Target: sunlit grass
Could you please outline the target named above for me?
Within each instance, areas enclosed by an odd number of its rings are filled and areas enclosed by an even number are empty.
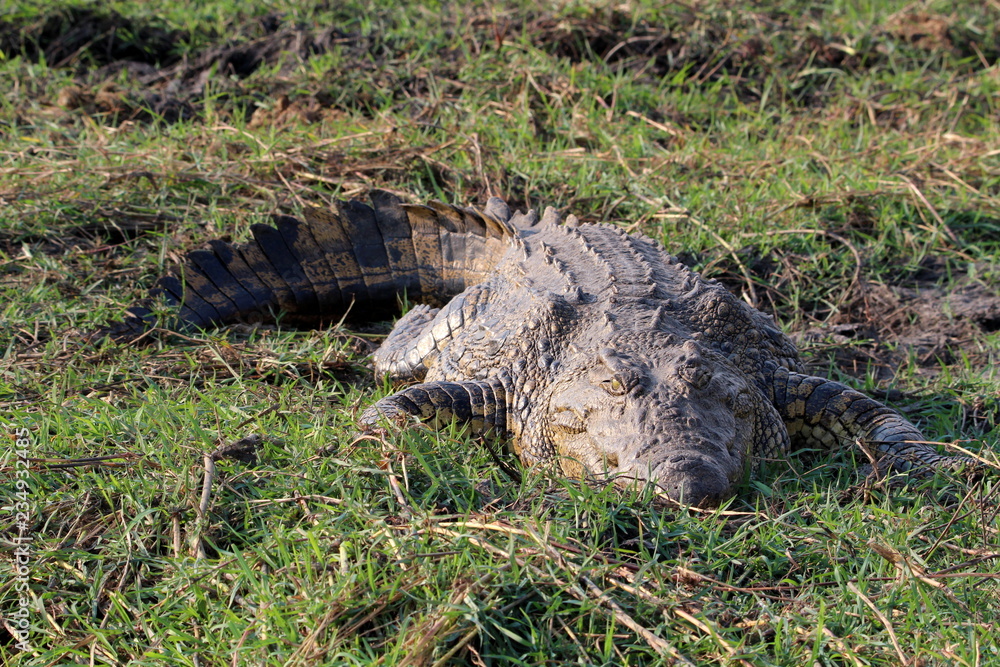
[[[652,235],[679,257],[770,313],[802,341],[810,368],[887,399],[934,438],[987,453],[997,442],[997,285],[1000,163],[997,9],[944,3],[787,1],[765,10],[755,4],[571,3],[552,11],[529,4],[286,3],[278,14],[270,3],[15,3],[0,23],[0,271],[0,412],[10,447],[0,452],[0,498],[15,498],[15,428],[31,432],[31,650],[13,664],[666,664],[986,664],[997,659],[992,620],[997,614],[995,484],[936,479],[900,488],[866,485],[856,474],[862,453],[805,453],[774,463],[721,512],[684,512],[662,507],[645,495],[584,486],[529,470],[518,481],[505,475],[482,445],[455,430],[355,441],[354,417],[390,387],[371,377],[367,356],[386,330],[303,332],[237,328],[131,347],[81,345],[83,334],[119,315],[182,253],[213,237],[241,238],[270,215],[384,187],[411,199],[476,204],[497,193],[518,206],[550,206]],[[19,608],[8,549],[17,530],[6,501],[0,503],[0,617]],[[109,43],[127,49],[140,34],[176,36],[161,52],[127,51],[153,70],[107,70]],[[266,435],[253,460],[218,459],[205,498],[206,454],[252,433]],[[259,66],[236,72],[222,58],[197,70],[201,55],[228,44],[266,54]],[[52,47],[64,30],[41,28],[97,15],[119,29]],[[326,27],[336,30],[323,49],[264,53],[284,33],[317,40]],[[8,629],[0,629],[0,653],[14,653]]]

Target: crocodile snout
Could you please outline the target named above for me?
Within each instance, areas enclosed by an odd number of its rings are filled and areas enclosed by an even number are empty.
[[[619,468],[616,472],[616,477],[619,484],[626,485],[637,482],[643,482],[655,485],[658,494],[685,505],[708,507],[718,505],[734,494],[734,486],[728,475],[719,466],[717,462],[705,458],[693,452],[690,456],[678,454],[661,463],[651,470],[647,468],[640,470],[637,466],[634,470]]]
[[[690,459],[666,469],[662,467],[654,472],[653,479],[659,493],[682,504],[704,507],[718,505],[734,494],[733,484],[724,472],[713,462],[697,459]]]

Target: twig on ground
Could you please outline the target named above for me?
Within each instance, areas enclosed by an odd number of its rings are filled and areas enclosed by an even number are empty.
[[[955,233],[939,214],[934,206],[928,201],[926,197],[911,179],[902,174],[896,174],[908,187],[928,211],[937,223],[940,231],[944,233],[957,250],[961,248],[963,244]]]
[[[853,582],[847,582],[847,588],[861,599],[872,611],[885,628],[895,649],[900,661],[900,665],[906,665],[911,663],[900,647],[897,636],[893,627],[889,620],[878,608],[871,599],[864,594]]]
[[[575,578],[585,586],[589,595],[582,590],[577,584],[569,584],[568,590],[582,602],[589,597],[593,599],[606,609],[611,611],[616,621],[633,631],[658,653],[662,655],[668,655],[685,665],[694,665],[669,643],[637,622],[628,614],[609,596],[577,568],[572,568],[555,548],[535,531],[529,527],[527,531],[532,538],[545,552],[547,556],[558,564],[564,571],[572,573]]]
[[[778,235],[801,234],[809,234],[825,236],[838,242],[847,247],[854,257],[855,262],[854,269],[851,281],[845,289],[840,299],[833,309],[835,310],[839,309],[841,305],[847,303],[850,296],[854,290],[862,285],[861,279],[862,261],[861,254],[853,244],[846,238],[838,234],[824,230],[816,229],[791,229],[789,230],[771,230],[768,234]]]
[[[683,665],[695,665],[680,653],[676,648],[637,622],[630,616],[612,599],[586,576],[581,575],[580,579],[587,588],[592,598],[611,611],[616,621],[627,627],[634,632],[659,654],[671,656]],[[571,590],[576,597],[580,597],[573,586]]]
[[[201,536],[207,525],[207,517],[208,509],[211,499],[212,487],[216,471],[215,462],[210,452],[203,455],[204,474],[200,501],[196,509],[197,517],[196,526],[191,539],[191,554],[197,559],[202,559],[207,556]]]

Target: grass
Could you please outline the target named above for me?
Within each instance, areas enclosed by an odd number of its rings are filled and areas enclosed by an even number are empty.
[[[934,480],[901,488],[866,484],[854,474],[856,453],[802,454],[776,464],[719,512],[682,512],[638,496],[527,472],[512,481],[480,445],[457,432],[402,434],[388,442],[353,441],[353,417],[390,388],[371,378],[367,357],[387,328],[310,332],[232,329],[129,348],[80,346],[79,335],[117,316],[179,255],[211,237],[242,237],[252,222],[378,188],[467,205],[501,193],[517,206],[553,206],[651,234],[679,257],[777,317],[801,342],[811,371],[846,381],[896,404],[929,435],[990,456],[998,436],[997,315],[1000,209],[1000,32],[996,4],[783,1],[766,10],[739,0],[688,5],[572,3],[541,10],[527,3],[291,3],[278,14],[265,2],[215,3],[102,3],[14,3],[0,23],[0,180],[0,403],[8,446],[0,454],[0,498],[17,499],[18,433],[29,441],[30,564],[24,592],[14,574],[15,502],[0,512],[0,651],[13,664],[483,664],[989,664],[997,660],[998,565],[995,481]],[[253,460],[206,459],[206,454],[255,432],[267,435]],[[23,592],[30,601],[30,651],[17,652],[11,626]]]

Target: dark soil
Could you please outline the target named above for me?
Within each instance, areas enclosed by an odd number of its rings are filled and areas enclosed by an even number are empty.
[[[222,107],[252,114],[258,110],[272,111],[275,101],[286,95],[299,118],[319,119],[327,109],[363,109],[387,92],[419,113],[426,82],[420,73],[404,76],[378,63],[407,59],[411,44],[395,44],[379,35],[360,35],[331,26],[321,30],[292,23],[279,14],[244,19],[224,35],[194,35],[152,19],[129,18],[110,10],[75,6],[32,20],[0,20],[0,50],[74,71],[78,82],[62,91],[55,102],[63,108],[113,116],[119,123],[127,120],[175,122],[200,117],[207,83]],[[484,16],[454,27],[457,36],[478,50],[503,50],[505,41],[526,37],[536,47],[573,62],[588,61],[640,71],[652,78],[671,78],[682,72],[684,85],[701,85],[722,79],[746,102],[758,101],[769,82],[793,81],[787,89],[769,91],[793,105],[820,105],[831,90],[830,70],[849,74],[886,64],[888,59],[907,55],[920,59],[958,55],[967,71],[977,70],[1000,57],[1000,30],[975,31],[947,16],[920,11],[899,14],[850,49],[842,48],[851,39],[823,32],[820,9],[799,17],[772,10],[752,14],[715,16],[684,5],[674,5],[657,24],[639,21],[620,9],[595,10],[585,17],[540,13],[502,19]],[[240,84],[262,66],[293,65],[337,48],[346,55],[346,66],[309,90],[291,86],[277,77],[261,88]],[[450,46],[438,56],[438,77],[446,82],[458,70],[465,55]],[[223,43],[192,52],[189,43]],[[679,125],[694,123],[691,119],[670,118]],[[657,121],[657,109],[642,110]]]
[[[193,56],[183,57],[185,43],[194,37],[186,32],[167,28],[154,21],[141,23],[112,11],[74,7],[35,22],[0,21],[0,50],[35,60],[44,57],[49,64],[73,69],[78,83],[65,87],[54,102],[65,110],[110,115],[118,122],[156,120],[169,123],[199,118],[208,83],[220,104],[253,111],[258,101],[269,107],[274,90],[256,91],[241,88],[240,83],[264,65],[293,64],[330,50],[336,45],[357,45],[357,36],[349,36],[332,27],[320,30],[287,24],[276,15],[255,19],[233,31],[234,37],[220,39],[222,45],[209,47]]]
[[[142,63],[151,67],[166,67],[180,59],[176,49],[179,43],[190,37],[182,31],[168,28],[154,21],[143,23],[122,16],[116,12],[82,7],[70,7],[35,20],[0,20],[0,50],[7,54],[19,54],[33,61],[43,58],[52,68],[73,67],[81,72],[113,63],[126,62]]]
[[[973,276],[983,275],[990,267],[978,266],[958,275],[939,259],[929,259],[918,275],[903,279],[898,284],[864,283],[851,306],[828,322],[800,333],[798,339],[812,350],[820,364],[825,350],[830,360],[843,372],[859,378],[873,371],[879,380],[890,380],[901,364],[909,359],[928,372],[960,362],[963,355],[973,364],[987,363],[988,355],[980,353],[978,343],[986,335],[1000,330],[1000,291]]]
[[[766,84],[777,71],[799,75],[786,78],[796,81],[795,87],[776,91],[786,102],[811,106],[821,104],[829,88],[825,69],[851,73],[882,66],[902,48],[921,58],[948,53],[965,59],[970,70],[983,68],[1000,54],[1000,33],[986,34],[958,24],[950,17],[919,11],[898,14],[853,49],[842,48],[853,40],[822,31],[822,10],[817,8],[801,17],[774,10],[735,16],[709,16],[691,5],[675,4],[670,11],[674,13],[662,24],[637,23],[631,13],[618,9],[598,10],[586,17],[572,18],[543,15],[522,24],[524,32],[535,45],[574,62],[599,61],[615,67],[641,69],[658,78],[671,77],[681,71],[696,85],[725,78],[745,102],[759,101]]]

